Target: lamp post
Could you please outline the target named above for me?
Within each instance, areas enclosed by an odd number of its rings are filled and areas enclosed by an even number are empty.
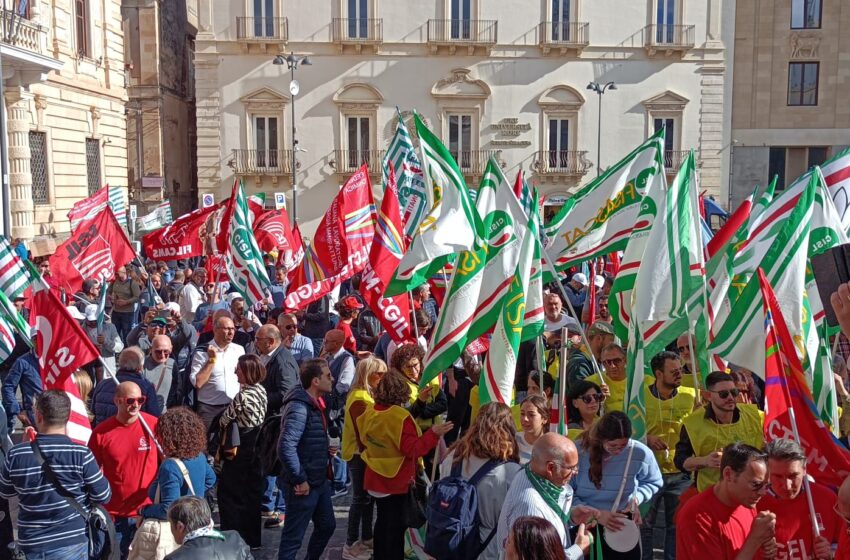
[[[601,119],[602,95],[609,90],[617,90],[616,84],[612,81],[602,85],[596,82],[590,82],[586,89],[596,92],[598,95],[598,120],[597,143],[597,176],[601,175],[601,168],[600,164],[601,156]]]
[[[297,188],[296,165],[296,151],[298,142],[295,136],[296,132],[295,119],[295,99],[300,90],[300,85],[295,79],[295,71],[300,65],[308,66],[313,64],[307,56],[298,56],[291,52],[288,56],[278,55],[273,59],[273,64],[278,65],[286,65],[290,71],[291,77],[289,85],[289,89],[291,96],[291,124],[292,146],[291,154],[292,190],[292,221],[297,224]]]

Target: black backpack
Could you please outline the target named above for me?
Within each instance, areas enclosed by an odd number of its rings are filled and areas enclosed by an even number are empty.
[[[282,465],[279,459],[278,452],[278,447],[281,431],[281,414],[274,414],[266,417],[258,432],[255,445],[255,460],[257,461],[263,476],[280,476],[282,473]]]

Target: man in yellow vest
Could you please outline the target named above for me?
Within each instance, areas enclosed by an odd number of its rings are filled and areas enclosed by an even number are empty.
[[[653,451],[663,475],[664,485],[652,500],[649,511],[643,522],[641,533],[643,544],[644,558],[653,558],[653,535],[659,507],[663,501],[665,516],[664,528],[665,532],[664,546],[665,560],[675,560],[676,534],[674,519],[680,496],[691,483],[690,476],[678,470],[674,463],[675,449],[684,418],[693,411],[696,395],[695,390],[682,386],[684,371],[678,354],[664,350],[652,358],[650,365],[655,379],[644,386],[644,399],[646,414],[646,443]]]
[[[625,412],[624,400],[627,386],[626,373],[626,353],[622,346],[612,342],[602,348],[600,354],[600,366],[604,368],[604,375],[594,374],[586,378],[587,381],[595,383],[601,387],[606,399],[604,403],[604,412],[617,411]]]
[[[683,472],[696,474],[696,488],[701,492],[718,481],[723,447],[738,441],[760,449],[764,443],[763,430],[764,414],[756,405],[736,403],[737,398],[740,393],[731,377],[725,372],[716,371],[707,375],[704,397],[709,403],[707,407],[698,409],[684,419],[678,442],[675,449],[674,463],[677,468]]]
[[[683,384],[685,387],[694,388],[694,378],[691,367],[696,366],[697,379],[701,379],[700,363],[696,358],[698,353],[696,337],[686,333],[679,336],[676,343],[679,356],[684,368]],[[695,353],[693,363],[691,357],[691,347]]]

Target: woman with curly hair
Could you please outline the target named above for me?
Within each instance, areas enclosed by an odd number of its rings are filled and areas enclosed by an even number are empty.
[[[580,437],[578,443],[579,457],[578,472],[572,481],[574,491],[573,506],[588,506],[599,510],[598,522],[602,527],[603,537],[606,531],[620,532],[628,525],[641,523],[639,506],[650,501],[663,485],[662,475],[653,452],[641,442],[631,438],[632,426],[628,416],[620,411],[612,411],[605,414]],[[638,534],[637,541],[633,548],[627,552],[613,551],[603,538],[602,551],[605,559],[641,559],[640,539]],[[638,531],[632,527],[629,533],[634,534]]]
[[[377,515],[374,531],[374,560],[396,560],[404,557],[404,535],[406,530],[404,509],[407,493],[419,469],[419,458],[435,448],[441,436],[452,429],[452,423],[434,425],[424,434],[404,406],[409,401],[410,389],[408,380],[397,371],[389,371],[380,381],[374,393],[375,405],[362,414],[357,423],[361,441],[366,445],[361,457],[365,463],[364,488],[376,499]]]
[[[515,425],[510,407],[502,403],[489,403],[482,407],[476,419],[465,434],[451,448],[447,457],[440,465],[440,476],[462,477],[476,486],[478,494],[478,511],[480,522],[480,540],[483,547],[478,558],[486,560],[499,558],[501,544],[496,541],[495,536],[501,509],[510,483],[520,468]]]
[[[202,497],[215,485],[216,477],[204,454],[207,448],[206,431],[200,417],[187,407],[170,408],[158,419],[155,434],[166,458],[160,465],[156,480],[148,490],[153,503],[141,508],[137,520],[138,531],[130,548],[129,559],[146,560],[150,559],[161,560],[176,548],[167,519],[167,512],[170,505],[180,497],[192,495]]]

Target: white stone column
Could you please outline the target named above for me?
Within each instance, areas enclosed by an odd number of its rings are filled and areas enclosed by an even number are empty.
[[[29,141],[29,102],[33,95],[21,88],[10,88],[5,91],[7,117],[9,174],[10,192],[11,234],[13,238],[32,239],[35,233],[33,225],[34,217],[34,209],[32,191],[32,182]]]

